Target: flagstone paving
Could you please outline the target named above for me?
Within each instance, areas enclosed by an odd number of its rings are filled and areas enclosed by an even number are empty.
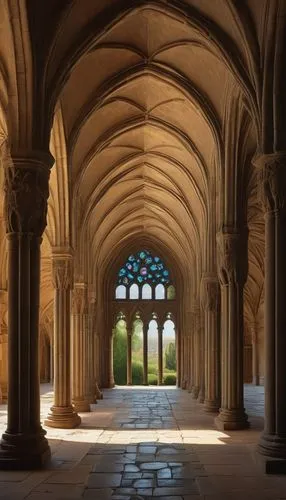
[[[92,407],[92,412],[82,415],[81,428],[71,430],[47,429],[52,452],[52,462],[42,471],[0,472],[0,499],[18,500],[22,499],[45,500],[61,499],[128,500],[152,499],[169,500],[286,500],[286,476],[266,476],[257,463],[255,449],[263,424],[263,388],[245,386],[245,405],[251,417],[251,428],[245,431],[223,433],[215,430],[213,416],[204,412],[202,405],[192,399],[190,393],[173,388],[129,387],[104,391],[104,399]],[[41,407],[41,418],[44,419],[52,403],[51,386],[42,386]],[[5,430],[6,408],[3,404],[0,408],[0,433]]]

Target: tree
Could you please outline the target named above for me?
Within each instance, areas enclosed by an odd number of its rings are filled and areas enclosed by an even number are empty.
[[[176,370],[176,351],[175,344],[172,342],[170,342],[167,346],[165,350],[165,367],[170,370]]]

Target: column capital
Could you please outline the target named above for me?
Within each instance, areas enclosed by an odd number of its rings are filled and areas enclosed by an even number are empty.
[[[247,275],[247,256],[246,252],[247,234],[247,228],[240,232],[237,228],[224,226],[217,234],[218,268],[218,274],[221,285],[239,284],[243,284]],[[246,263],[242,260],[246,260]]]
[[[6,231],[9,233],[29,233],[41,237],[46,226],[47,206],[47,202],[49,195],[49,182],[50,170],[54,161],[52,156],[49,152],[37,151],[17,151],[11,156],[6,158],[4,162],[4,170],[5,180],[4,184],[5,198],[5,209]]]
[[[55,289],[62,289],[64,290],[71,289],[73,284],[73,259],[72,255],[68,254],[52,254],[52,274],[53,284]]]
[[[216,274],[209,274],[205,273],[202,277],[201,282],[201,287],[200,291],[201,297],[201,306],[203,310],[208,311],[216,311],[218,307],[219,297],[219,284],[218,279]]]
[[[76,282],[74,285],[72,300],[72,304],[73,314],[79,315],[86,314],[88,311],[88,304],[87,287],[86,283],[80,282]]]
[[[258,175],[258,194],[259,200],[264,208],[265,212],[274,212],[286,209],[286,151],[261,155],[256,157],[253,162],[255,166],[257,166],[259,170]]]

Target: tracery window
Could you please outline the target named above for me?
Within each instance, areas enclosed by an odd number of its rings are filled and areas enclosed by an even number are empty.
[[[115,298],[119,300],[129,299],[138,300],[138,299],[149,300],[153,299],[158,300],[171,300],[175,298],[175,290],[174,286],[171,282],[170,274],[161,258],[144,249],[134,254],[130,255],[124,265],[120,268],[116,283]]]

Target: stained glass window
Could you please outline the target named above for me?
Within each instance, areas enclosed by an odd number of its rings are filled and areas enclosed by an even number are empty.
[[[160,257],[154,256],[147,250],[142,250],[134,254],[130,255],[123,267],[119,270],[117,282],[117,285],[122,285],[129,286],[134,283],[141,285],[145,283],[154,284],[159,284],[168,285],[170,282],[170,277],[169,273]]]

